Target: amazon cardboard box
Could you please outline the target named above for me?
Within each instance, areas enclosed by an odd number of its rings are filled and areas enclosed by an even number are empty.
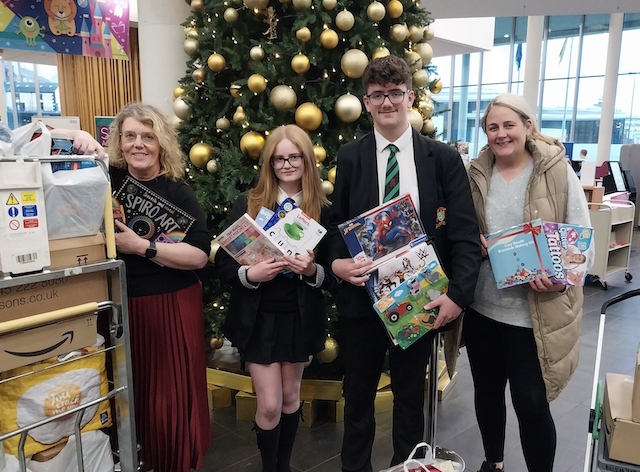
[[[640,442],[640,423],[632,421],[632,399],[634,383],[633,377],[627,375],[608,373],[606,375],[603,412],[606,440],[608,446],[610,459],[640,465],[640,450],[638,446]]]
[[[12,320],[94,301],[98,302],[108,300],[107,272],[82,273],[81,267],[87,264],[104,261],[106,257],[106,250],[103,234],[93,236],[73,238],[50,241],[50,247],[51,269],[69,268],[68,275],[59,278],[33,283],[27,283],[10,287],[0,288],[0,322]],[[19,276],[14,279],[19,280]]]
[[[97,331],[96,314],[92,314],[63,320],[50,324],[4,335],[0,335],[0,372],[4,372],[12,369],[33,363],[92,345],[96,343]]]
[[[640,344],[639,346],[636,358],[636,365],[634,379],[632,398],[632,418],[634,422],[640,423]]]

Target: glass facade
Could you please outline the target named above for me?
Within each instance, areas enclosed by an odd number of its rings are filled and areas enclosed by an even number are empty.
[[[596,156],[604,82],[604,75],[608,42],[609,15],[551,16],[545,19],[542,59],[540,96],[541,110],[538,119],[542,132],[563,141],[574,141],[574,150],[587,149],[590,156]],[[501,93],[522,94],[526,51],[527,17],[496,18],[493,51],[446,57],[436,57],[432,61],[444,85],[441,94],[434,95],[435,110],[442,112],[432,118],[443,141],[466,141],[470,143],[469,156],[474,158],[486,143],[486,137],[479,127],[479,121],[491,99]],[[636,58],[634,50],[640,42],[640,14],[625,14],[617,87],[610,158],[617,161],[622,144],[640,143],[640,63]]]
[[[6,61],[1,61],[3,74],[8,125],[13,129],[31,122],[31,116],[60,116],[60,101],[57,66]]]

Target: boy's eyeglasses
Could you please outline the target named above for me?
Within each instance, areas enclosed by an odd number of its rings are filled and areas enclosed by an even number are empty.
[[[271,166],[275,169],[280,169],[284,167],[285,163],[289,163],[290,167],[296,168],[300,167],[303,161],[303,155],[292,155],[287,158],[281,157],[272,157],[270,160]]]
[[[386,94],[382,92],[374,92],[366,96],[371,104],[375,106],[383,105],[385,99],[388,98],[391,104],[399,104],[403,102],[406,94],[410,90],[393,90]]]
[[[125,132],[121,134],[121,138],[124,143],[130,144],[136,141],[138,136],[140,136],[143,143],[146,144],[150,144],[155,143],[156,139],[155,134],[147,132],[139,134],[132,132]]]

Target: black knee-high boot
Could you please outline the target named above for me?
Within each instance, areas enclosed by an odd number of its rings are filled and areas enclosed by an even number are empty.
[[[280,440],[278,446],[276,472],[291,472],[290,465],[290,460],[299,422],[303,412],[302,407],[293,413],[288,414],[282,413],[280,423]]]
[[[276,467],[279,441],[281,432],[281,424],[270,430],[264,430],[261,428],[254,422],[254,429],[257,434],[257,444],[261,454],[262,464],[262,472],[276,472]]]

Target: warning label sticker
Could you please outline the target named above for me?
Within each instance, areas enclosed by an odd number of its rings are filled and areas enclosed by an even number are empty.
[[[6,205],[18,205],[19,203],[18,199],[17,199],[13,193],[11,193],[8,198]]]
[[[22,192],[21,195],[22,200],[22,204],[35,204],[36,202],[36,192]]]
[[[39,225],[39,220],[36,218],[26,218],[23,220],[23,224],[24,228],[37,228]]]

